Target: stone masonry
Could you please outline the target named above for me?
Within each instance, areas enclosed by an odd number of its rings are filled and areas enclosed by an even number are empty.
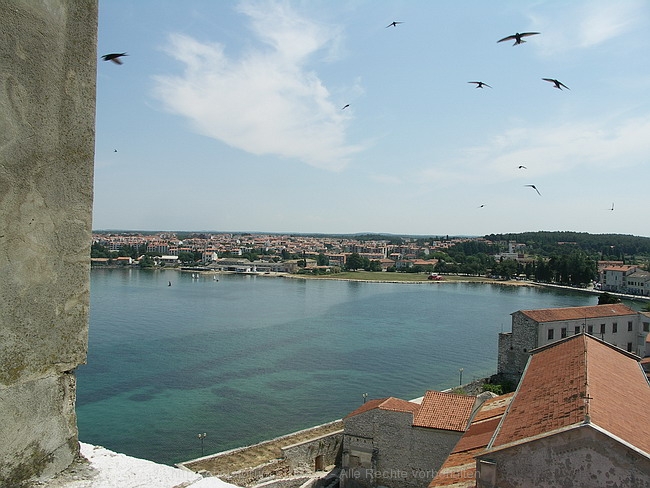
[[[97,0],[0,0],[0,277],[0,458],[0,487],[21,486],[26,479],[52,476],[73,462],[79,450],[75,411],[75,384],[74,369],[86,359],[88,318],[94,138],[97,10]]]

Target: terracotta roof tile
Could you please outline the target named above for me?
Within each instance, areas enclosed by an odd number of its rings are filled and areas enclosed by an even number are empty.
[[[585,418],[586,408],[584,398],[586,394],[586,363],[584,349],[585,335],[578,335],[566,340],[554,343],[554,347],[550,347],[532,355],[518,389],[501,425],[493,443],[493,447],[505,444],[582,422]]]
[[[413,423],[414,426],[456,431],[464,432],[467,428],[468,424],[476,398],[472,396],[453,394],[430,390],[426,392],[419,410],[415,416]]]
[[[556,308],[533,310],[522,310],[518,311],[537,322],[548,322],[597,318],[626,315],[635,315],[638,313],[627,306],[621,303],[612,304],[589,306]]]
[[[637,266],[631,265],[609,265],[602,269],[605,271],[628,271],[636,267]]]
[[[650,455],[650,425],[647,420],[650,403],[650,389],[646,376],[638,362],[603,343],[596,340],[592,340],[587,343],[587,378],[589,383],[588,392],[591,399],[588,406],[591,422],[633,445]]]
[[[469,451],[465,451],[457,453],[452,453],[447,459],[428,486],[430,488],[442,487],[455,488],[472,488],[476,487],[476,462],[475,457],[483,452],[485,448],[479,448]]]
[[[480,409],[473,418],[473,422],[477,422],[495,417],[501,417],[510,403],[514,394],[514,392],[502,395],[501,395],[488,400],[484,402]]]
[[[650,425],[646,420],[646,411],[650,401],[650,389],[646,377],[634,356],[588,335],[582,334],[549,345],[533,352],[513,400],[500,425],[490,448],[502,446],[554,431],[558,429],[584,423],[587,418],[594,424],[650,454]]]
[[[483,453],[506,407],[513,397],[513,393],[493,398],[484,402],[479,411],[474,417],[469,428],[463,435],[434,478],[429,485],[429,488],[441,487],[458,488],[471,488],[476,486],[475,476],[476,472],[476,464],[475,457]]]
[[[393,397],[369,400],[360,407],[347,415],[345,418],[347,418],[369,411],[376,408],[384,410],[403,412],[410,412],[414,414],[420,409],[420,405],[415,403]]]

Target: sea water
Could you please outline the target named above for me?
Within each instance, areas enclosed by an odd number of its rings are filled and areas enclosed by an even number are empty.
[[[88,363],[78,368],[77,411],[80,440],[138,457],[169,464],[202,456],[202,447],[198,434],[207,433],[202,445],[205,454],[247,445],[340,418],[363,404],[365,393],[369,399],[392,396],[409,400],[423,395],[427,389],[447,389],[480,378],[496,372],[498,333],[510,331],[511,313],[518,310],[597,304],[597,297],[574,292],[530,287],[446,282],[411,284],[292,279],[266,276],[197,274],[175,271],[100,269],[92,270]]]

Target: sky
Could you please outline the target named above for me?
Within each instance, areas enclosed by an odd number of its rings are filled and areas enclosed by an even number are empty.
[[[93,230],[136,230],[349,234],[370,232],[406,235],[477,235],[539,231],[570,231],[650,236],[648,185],[650,178],[650,3],[645,0],[500,1],[360,0],[249,1],[203,0],[99,0],[96,125]],[[500,39],[519,32],[540,32],[518,45]],[[100,59],[103,54],[127,52],[121,65]],[[542,78],[557,79],[567,87],[559,89]],[[471,81],[482,81],[491,87],[477,88]]]

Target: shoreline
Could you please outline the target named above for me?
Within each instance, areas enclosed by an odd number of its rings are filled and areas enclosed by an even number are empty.
[[[514,279],[506,280],[474,276],[458,275],[443,275],[443,280],[430,280],[422,278],[423,274],[415,274],[403,273],[399,275],[407,279],[379,279],[357,278],[348,276],[340,277],[333,275],[312,275],[275,272],[268,273],[252,272],[241,273],[234,271],[206,270],[202,269],[194,272],[210,274],[242,275],[293,279],[341,281],[367,283],[376,283],[430,285],[442,285],[446,283],[463,283],[508,286],[521,286],[559,289],[594,295],[607,293],[618,298],[633,301],[650,302],[650,296],[632,295],[609,291],[597,290],[593,288],[582,288],[565,285],[538,282],[527,280],[518,280]],[[191,272],[190,269],[173,268],[182,272]],[[350,271],[336,274],[349,274]],[[387,273],[385,272],[372,272],[376,273]]]
[[[443,279],[438,281],[423,279],[423,274],[415,274],[403,273],[399,275],[408,279],[379,279],[357,278],[348,276],[340,277],[333,275],[315,275],[295,274],[283,272],[247,272],[225,271],[199,267],[195,269],[174,267],[176,268],[157,268],[152,271],[167,271],[186,272],[216,275],[237,275],[310,280],[323,280],[367,283],[412,284],[420,285],[424,284],[433,285],[441,285],[447,283],[470,283],[505,286],[522,286],[559,289],[594,295],[607,293],[618,298],[633,301],[650,302],[650,296],[624,294],[611,291],[597,290],[593,288],[582,288],[565,285],[538,282],[527,280],[501,280],[475,276],[453,275],[442,275]],[[101,266],[91,267],[91,269],[129,269],[129,266],[112,265],[114,266]],[[385,272],[373,272],[377,273],[387,273]],[[349,274],[345,272],[340,274]]]

